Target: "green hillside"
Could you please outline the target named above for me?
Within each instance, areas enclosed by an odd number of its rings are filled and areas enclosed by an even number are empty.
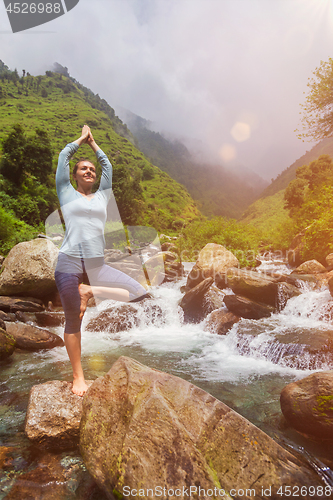
[[[311,150],[306,152],[306,154],[302,156],[297,160],[289,167],[281,172],[272,182],[261,194],[260,198],[273,195],[279,191],[284,189],[288,186],[289,182],[296,178],[296,171],[298,167],[308,164],[312,161],[316,160],[320,155],[327,154],[333,158],[333,137],[324,139],[314,146]]]
[[[134,135],[139,148],[156,165],[187,188],[191,195],[197,203],[202,213],[208,217],[221,216],[231,218],[239,218],[245,209],[255,200],[265,187],[266,182],[253,172],[245,171],[240,175],[224,168],[220,165],[214,165],[195,160],[184,144],[178,140],[169,140],[159,133],[150,130],[150,122],[122,108],[120,115]]]
[[[186,189],[164,172],[154,165],[135,147],[133,136],[105,100],[66,75],[49,71],[43,76],[35,77],[24,71],[21,78],[16,71],[12,72],[0,61],[0,142],[6,138],[16,123],[22,126],[27,137],[33,134],[36,129],[41,129],[48,134],[53,152],[52,161],[54,173],[56,168],[58,154],[67,143],[73,141],[79,136],[83,124],[88,124],[91,128],[97,143],[109,157],[113,165],[113,184],[116,198],[124,223],[134,225],[150,225],[161,231],[170,232],[182,226],[184,222],[200,217],[200,212]],[[85,156],[94,161],[95,157],[88,146],[84,145],[80,149],[78,157]],[[131,194],[132,199],[126,199],[126,190]]]
[[[250,224],[261,230],[262,230],[264,241],[276,248],[280,247],[287,248],[291,241],[297,231],[296,225],[289,215],[289,211],[285,207],[285,202],[284,198],[285,190],[291,181],[296,178],[296,169],[304,165],[308,165],[322,155],[327,154],[333,159],[333,138],[326,138],[321,141],[309,151],[281,173],[277,177],[262,193],[261,197],[249,206],[240,218],[241,222]]]

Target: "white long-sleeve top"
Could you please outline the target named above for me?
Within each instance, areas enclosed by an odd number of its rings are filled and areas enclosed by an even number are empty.
[[[104,234],[104,228],[107,216],[107,205],[111,195],[112,181],[112,166],[104,152],[100,148],[96,152],[96,156],[102,168],[102,175],[99,188],[92,197],[88,198],[79,193],[72,185],[70,181],[69,163],[70,159],[79,147],[77,143],[68,143],[59,155],[56,177],[56,188],[66,228],[65,238],[59,251],[73,257],[84,258],[104,257],[104,249],[105,245]]]

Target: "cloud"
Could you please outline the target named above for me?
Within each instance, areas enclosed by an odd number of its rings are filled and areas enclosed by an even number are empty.
[[[141,0],[80,0],[79,4],[69,13],[37,30],[10,35],[4,11],[0,25],[1,57],[8,66],[36,74],[43,72],[56,61],[69,68],[70,74],[104,98],[114,107],[122,106],[154,122],[158,129],[201,140],[215,158],[229,158],[233,150],[233,163],[250,167],[269,179],[287,167],[310,147],[297,139],[294,130],[299,122],[299,104],[304,98],[307,80],[321,59],[328,59],[332,42],[332,6],[330,0],[289,0],[285,2],[268,2],[264,0]],[[229,156],[220,152],[229,150]]]

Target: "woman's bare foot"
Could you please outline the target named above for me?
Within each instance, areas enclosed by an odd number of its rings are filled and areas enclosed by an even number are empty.
[[[73,380],[72,392],[77,395],[79,396],[83,396],[87,390],[88,388],[88,387],[84,379],[85,378],[78,378]]]
[[[80,319],[82,319],[87,307],[87,304],[90,298],[94,296],[89,285],[81,284],[79,286],[79,292],[81,301],[80,306]]]

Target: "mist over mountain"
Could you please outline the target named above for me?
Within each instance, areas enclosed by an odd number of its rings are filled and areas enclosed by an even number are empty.
[[[204,145],[197,141],[185,138],[177,138],[154,130],[154,124],[128,110],[118,107],[116,111],[118,115],[127,126],[133,135],[137,146],[150,160],[154,164],[167,173],[173,178],[186,187],[193,198],[197,203],[202,213],[207,216],[221,216],[239,218],[244,211],[260,194],[268,183],[255,173],[239,166],[236,173],[205,156]]]

